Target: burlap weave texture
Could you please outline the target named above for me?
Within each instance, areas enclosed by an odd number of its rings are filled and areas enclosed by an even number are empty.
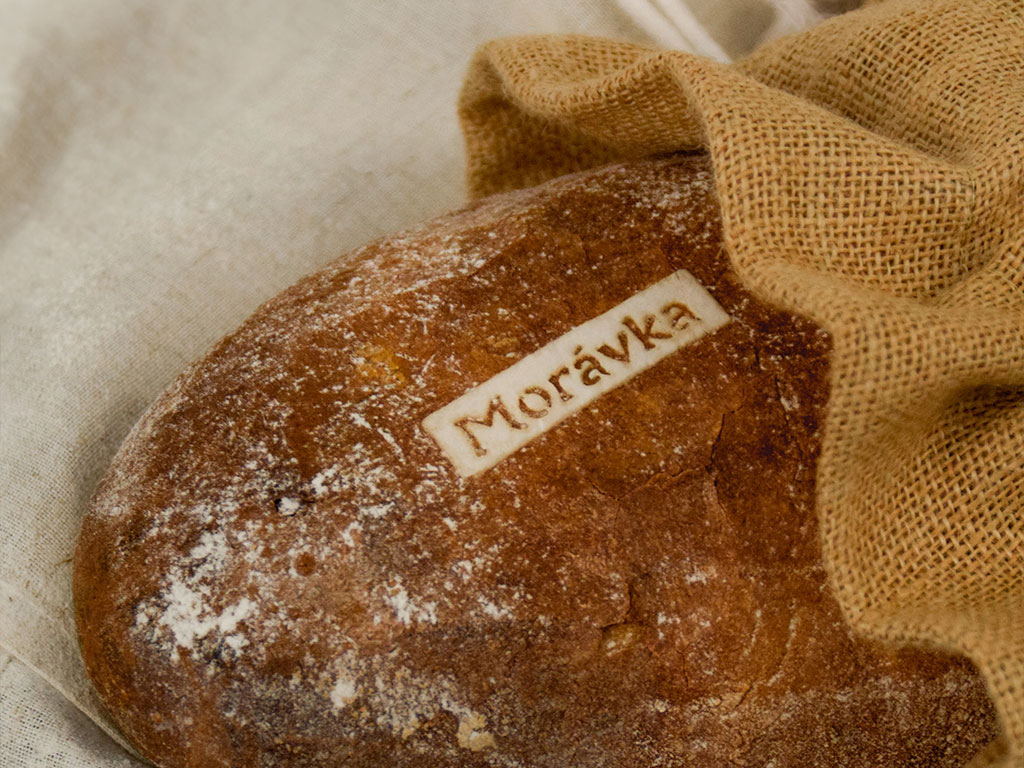
[[[832,393],[818,478],[818,508],[823,552],[833,589],[855,630],[893,642],[935,644],[968,654],[984,675],[1000,716],[1002,737],[974,763],[1024,766],[1024,3],[1014,0],[889,0],[769,45],[731,65],[589,37],[531,37],[496,41],[481,48],[471,65],[459,106],[468,149],[470,191],[475,196],[531,185],[557,175],[617,159],[705,146],[713,161],[727,249],[739,275],[763,298],[812,317],[833,335]]]

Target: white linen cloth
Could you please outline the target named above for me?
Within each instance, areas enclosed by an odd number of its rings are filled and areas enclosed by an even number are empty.
[[[671,7],[685,0],[629,0],[626,10],[613,0],[455,0],[439,3],[416,0],[245,0],[138,2],[130,0],[4,0],[0,5],[0,591],[0,764],[9,768],[36,766],[125,766],[139,763],[99,728],[115,737],[85,676],[74,633],[69,566],[81,518],[96,484],[131,424],[182,368],[269,298],[307,272],[372,238],[455,207],[463,200],[463,161],[454,105],[463,73],[474,47],[494,36],[541,32],[573,32],[647,41],[653,8],[666,23],[661,36],[680,45],[711,40],[692,24],[673,32]]]

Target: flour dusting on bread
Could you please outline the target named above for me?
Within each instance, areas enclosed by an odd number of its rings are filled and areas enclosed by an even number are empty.
[[[145,757],[166,768],[229,765],[479,768],[768,765],[785,766],[958,765],[991,736],[993,715],[977,673],[963,660],[920,650],[897,651],[852,636],[827,590],[813,510],[815,470],[828,394],[829,337],[808,321],[761,303],[745,289],[722,251],[710,166],[703,156],[683,155],[614,165],[481,202],[343,257],[273,298],[174,382],[128,436],[86,516],[75,563],[76,614],[86,666],[112,716]],[[683,270],[730,320],[667,352],[479,472],[463,477],[423,425],[425,418],[588,322]],[[500,401],[513,419],[541,419],[567,395],[578,398],[700,316],[680,296],[615,321],[612,328]],[[489,428],[467,421],[471,435]]]

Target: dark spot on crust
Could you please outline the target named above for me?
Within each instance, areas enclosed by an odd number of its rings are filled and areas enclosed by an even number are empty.
[[[304,576],[308,576],[315,570],[316,564],[315,558],[307,552],[300,553],[295,561],[295,568],[297,572]]]

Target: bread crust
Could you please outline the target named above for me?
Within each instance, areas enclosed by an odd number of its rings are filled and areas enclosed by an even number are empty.
[[[827,588],[814,518],[814,478],[828,393],[829,337],[811,322],[760,303],[742,287],[723,252],[710,168],[702,155],[678,155],[616,165],[484,201],[346,256],[275,297],[175,381],[128,436],[86,515],[74,562],[75,611],[85,665],[111,715],[138,750],[160,766],[776,766],[960,765],[992,736],[995,716],[971,664],[937,651],[890,648],[852,636]],[[730,322],[634,376],[482,472],[462,478],[422,424],[424,418],[531,353],[683,268],[730,314]]]

